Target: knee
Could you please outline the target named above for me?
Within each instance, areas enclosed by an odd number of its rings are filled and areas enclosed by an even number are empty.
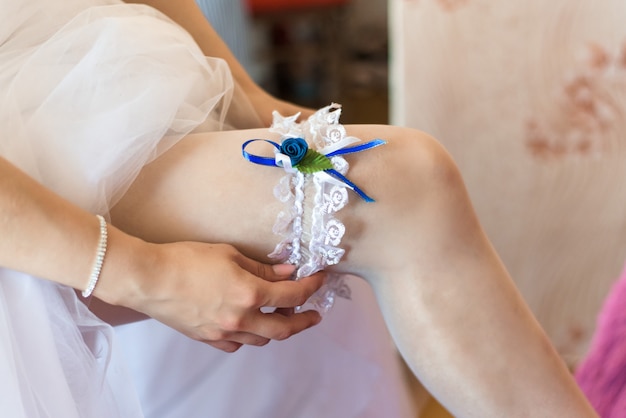
[[[450,155],[438,141],[424,133],[414,130],[395,127],[369,127],[360,128],[349,133],[366,141],[374,136],[389,141],[385,146],[352,156],[349,160],[351,166],[348,176],[369,195],[375,199],[375,203],[365,203],[352,197],[349,209],[341,217],[346,226],[345,245],[350,251],[343,265],[345,270],[366,276],[370,279],[383,270],[406,264],[407,259],[427,250],[429,237],[437,236],[444,225],[468,208],[464,185],[456,165]]]
[[[438,207],[446,209],[456,201],[461,202],[465,200],[465,188],[457,167],[450,155],[441,144],[429,135],[413,129],[383,126],[358,127],[349,133],[366,141],[374,136],[388,141],[387,145],[351,156],[349,177],[377,202],[370,204],[358,202],[350,205],[353,211],[348,217],[362,220],[364,224],[383,223],[391,229],[396,225],[403,226],[415,219],[418,213],[433,212]]]
[[[430,199],[464,190],[463,180],[453,159],[441,144],[429,135],[413,129],[394,127],[380,127],[373,130],[379,137],[388,141],[386,145],[372,151],[365,159],[357,155],[351,165],[355,178],[363,178],[363,186],[380,205],[391,209],[397,216],[405,211],[415,211],[417,207]]]

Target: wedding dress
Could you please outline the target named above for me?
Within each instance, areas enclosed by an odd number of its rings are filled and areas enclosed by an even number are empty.
[[[0,124],[2,131],[0,154],[52,190],[93,213],[106,213],[127,188],[142,167],[205,120],[205,126],[221,124],[232,92],[232,81],[226,65],[222,60],[205,58],[186,33],[152,9],[108,0],[0,0]],[[137,397],[115,346],[112,329],[90,314],[71,289],[5,269],[0,269],[0,399],[3,416],[15,418],[56,417],[129,417],[142,416]]]
[[[14,418],[59,417],[133,418],[161,411],[175,417],[190,417],[186,410],[196,411],[201,416],[218,416],[245,403],[260,416],[280,416],[279,409],[295,416],[381,416],[381,410],[398,417],[410,416],[410,403],[391,343],[371,296],[361,296],[366,303],[345,302],[335,319],[330,313],[325,325],[306,337],[257,349],[247,347],[231,357],[192,341],[151,320],[121,328],[122,347],[114,329],[93,316],[77,298],[72,289],[0,267],[0,403],[3,415]],[[2,131],[0,154],[50,189],[92,213],[106,214],[130,185],[142,167],[192,131],[215,130],[239,124],[228,111],[240,100],[226,63],[219,59],[205,57],[188,34],[161,14],[146,6],[124,4],[116,0],[0,0],[0,124]],[[169,399],[166,411],[159,399]],[[245,393],[248,399],[238,400],[237,393]],[[363,321],[358,328],[351,321]],[[260,388],[255,379],[264,379]]]
[[[377,418],[381,417],[410,418],[417,416],[392,344],[372,291],[364,280],[348,277],[347,281],[352,291],[352,300],[339,298],[321,324],[283,341],[273,341],[263,348],[247,346],[232,354],[221,352],[184,336],[156,321],[150,320],[116,327],[116,331],[147,418],[229,418],[233,417],[252,418]]]

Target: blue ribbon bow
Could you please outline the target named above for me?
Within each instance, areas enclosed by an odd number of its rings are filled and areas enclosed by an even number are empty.
[[[253,163],[266,166],[281,167],[277,162],[276,158],[264,157],[248,153],[245,149],[250,143],[258,141],[263,141],[270,144],[280,153],[281,149],[281,145],[273,141],[265,139],[252,139],[245,142],[242,146],[242,154],[245,159]],[[365,143],[354,146],[339,149],[324,155],[327,158],[347,154],[356,153],[386,144],[386,140],[376,139]],[[335,177],[360,196],[365,202],[374,202],[374,200],[366,194],[358,187],[343,175],[333,168],[321,170]],[[297,164],[293,168],[298,169]]]

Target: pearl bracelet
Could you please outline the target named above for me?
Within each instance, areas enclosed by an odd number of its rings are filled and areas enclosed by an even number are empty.
[[[85,299],[91,295],[95,288],[99,278],[107,248],[107,239],[108,237],[107,224],[104,218],[100,215],[96,215],[99,221],[100,227],[100,236],[95,260],[92,269],[87,288],[82,293],[82,295]]]

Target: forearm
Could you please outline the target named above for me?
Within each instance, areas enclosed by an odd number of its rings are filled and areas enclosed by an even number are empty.
[[[0,157],[0,250],[0,266],[19,271],[50,280],[81,290],[86,288],[96,255],[100,230],[97,219],[90,213],[76,206],[50,191],[24,173],[5,159]],[[114,227],[109,226],[109,246],[101,276],[107,276],[107,285],[98,286],[94,294],[113,302],[117,300],[115,284],[120,276],[131,274],[136,270],[133,254],[141,248],[143,242],[122,233]]]
[[[4,159],[0,159],[0,230],[3,238],[0,242],[0,265],[9,268],[52,280],[79,289],[86,287],[98,240],[99,229],[96,218],[63,201]]]

